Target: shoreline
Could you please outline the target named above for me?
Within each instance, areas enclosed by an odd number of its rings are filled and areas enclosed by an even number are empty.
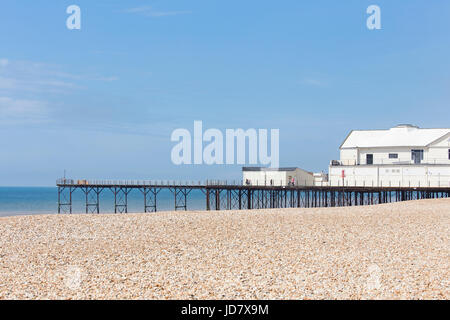
[[[251,209],[233,209],[227,210],[223,209],[219,210],[198,210],[194,209],[182,210],[159,210],[156,212],[132,212],[124,213],[104,212],[96,213],[74,212],[70,214],[68,213],[46,212],[31,214],[33,213],[11,212],[6,212],[4,213],[0,212],[0,219],[4,218],[21,217],[55,216],[103,216],[150,215],[171,213],[172,214],[207,213],[213,214],[214,213],[240,213],[256,212],[286,211],[290,211],[294,212],[299,211],[303,213],[308,213],[308,211],[332,211],[336,209],[349,208],[347,209],[358,208],[368,208],[386,206],[404,203],[409,203],[440,200],[446,200],[446,198],[442,198],[438,199],[419,199],[402,201],[379,204],[371,204],[347,206],[331,207],[320,207],[298,208],[273,208]]]

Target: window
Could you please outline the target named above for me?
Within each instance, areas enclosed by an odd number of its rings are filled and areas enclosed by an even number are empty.
[[[398,159],[398,154],[396,153],[390,153],[389,155],[389,159]]]
[[[366,164],[368,165],[372,165],[373,163],[373,154],[366,154]]]
[[[411,150],[411,160],[415,161],[414,162],[414,164],[420,164],[424,157],[424,151],[422,150]]]
[[[448,151],[448,158],[450,161],[450,148]]]

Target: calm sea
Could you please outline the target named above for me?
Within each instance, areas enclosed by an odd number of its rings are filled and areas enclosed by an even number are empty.
[[[56,187],[0,187],[0,216],[4,216],[57,213],[57,204],[58,196]],[[133,190],[128,196],[128,212],[144,212],[144,198],[142,194],[139,190]],[[168,190],[161,190],[157,197],[157,203],[158,211],[163,211],[174,210],[174,195]],[[188,196],[187,206],[188,210],[205,210],[205,195],[199,190],[193,190]],[[114,197],[112,192],[108,189],[104,189],[101,194],[100,199],[100,213],[110,213],[114,212]],[[72,206],[73,213],[85,213],[85,196],[81,190],[77,190],[73,193]]]

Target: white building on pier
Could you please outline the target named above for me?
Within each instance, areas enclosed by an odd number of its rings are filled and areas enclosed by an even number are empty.
[[[292,185],[299,186],[314,186],[315,177],[312,173],[296,167],[280,168],[247,167],[243,167],[243,181],[244,185],[263,186],[288,186]]]
[[[340,147],[340,161],[332,160],[329,169],[329,185],[334,186],[381,186],[386,187],[390,186],[415,187],[450,187],[450,129],[424,129],[410,125],[400,125],[387,130],[352,130]]]
[[[244,184],[250,185],[301,186],[341,186],[382,187],[450,187],[450,129],[423,129],[416,126],[406,124],[397,126],[386,130],[355,130],[350,132],[340,147],[340,160],[331,160],[328,174],[322,173],[313,173],[297,168],[267,168],[251,167],[243,168],[243,174]]]

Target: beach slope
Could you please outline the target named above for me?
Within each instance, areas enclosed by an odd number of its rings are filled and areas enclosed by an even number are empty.
[[[142,214],[58,215],[18,216],[0,218],[0,299],[225,299],[450,299],[450,199],[438,199],[359,207],[304,209],[284,209],[208,212],[167,212]]]

